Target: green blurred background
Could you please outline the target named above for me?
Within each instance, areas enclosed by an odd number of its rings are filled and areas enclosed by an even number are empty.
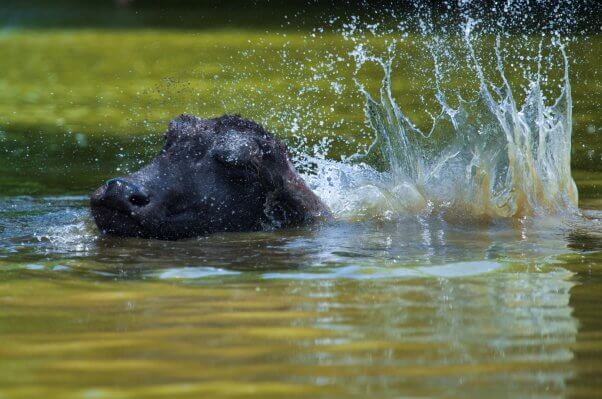
[[[352,16],[383,18],[384,2],[310,1],[237,1],[221,2],[177,1],[165,2],[134,0],[78,2],[69,0],[51,1],[8,1],[0,6],[0,195],[87,194],[104,178],[136,168],[159,150],[162,132],[170,119],[184,112],[208,117],[233,112],[260,121],[293,147],[310,152],[329,143],[331,158],[349,155],[371,142],[371,131],[365,124],[362,98],[353,80],[356,75],[348,54],[354,47],[333,29]],[[573,167],[581,170],[602,171],[602,122],[600,112],[601,85],[599,56],[602,52],[602,39],[596,32],[596,12],[581,16],[576,39],[569,48],[574,101]],[[425,72],[431,59],[408,39],[393,74],[393,87],[400,106],[419,126],[429,128],[428,108],[432,106],[432,76]],[[358,76],[371,90],[378,90],[382,74],[377,68],[367,69]],[[374,48],[384,49],[386,38],[374,39]],[[396,11],[403,14],[407,5],[397,3]]]

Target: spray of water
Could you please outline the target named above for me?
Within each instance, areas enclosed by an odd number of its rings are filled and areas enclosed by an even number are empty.
[[[350,157],[346,163],[315,158],[309,160],[317,166],[315,173],[306,177],[317,192],[341,217],[393,217],[406,214],[445,213],[449,215],[493,218],[574,214],[577,210],[577,189],[571,175],[570,157],[571,151],[572,105],[566,44],[558,34],[541,35],[530,63],[538,65],[535,71],[523,74],[526,78],[522,95],[517,95],[506,70],[504,40],[510,36],[499,32],[484,38],[477,33],[480,21],[467,14],[452,34],[433,34],[432,24],[420,20],[426,42],[425,51],[429,52],[433,60],[435,99],[440,109],[433,117],[432,128],[427,131],[419,129],[399,106],[392,91],[393,63],[404,54],[392,44],[386,57],[373,55],[365,43],[358,43],[350,54],[358,71],[368,64],[380,66],[383,76],[380,89],[375,96],[357,79],[357,86],[365,98],[365,115],[375,139],[367,152]],[[448,45],[453,40],[460,41],[464,56],[454,58],[455,66],[470,72],[478,85],[474,97],[468,100],[457,93],[453,106],[444,87],[444,58],[449,56]],[[554,98],[550,99],[544,85],[550,81],[550,66],[544,52],[555,55],[560,61],[557,65],[562,72]],[[487,68],[482,58],[478,56],[477,45],[488,39],[492,41],[493,68]],[[352,32],[349,36],[354,35],[358,27],[352,23]]]

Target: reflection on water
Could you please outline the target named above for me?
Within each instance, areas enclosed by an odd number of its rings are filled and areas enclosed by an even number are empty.
[[[576,248],[587,229],[554,220],[498,222],[476,226],[436,219],[410,218],[396,222],[337,223],[306,229],[246,234],[225,234],[187,241],[119,240],[99,237],[90,222],[83,197],[12,198],[0,202],[0,309],[0,392],[11,397],[57,396],[106,398],[123,397],[284,397],[453,397],[480,396],[485,392],[492,397],[564,397],[573,392],[572,381],[580,381],[580,390],[595,386],[582,377],[592,362],[583,352],[600,346],[593,302],[599,303],[600,238],[589,233],[588,248]],[[588,329],[584,339],[576,315],[587,310]],[[584,221],[591,231],[599,227],[594,220]]]
[[[304,228],[266,232],[218,234],[197,239],[174,242],[134,239],[126,240],[100,236],[89,217],[86,197],[13,197],[0,201],[0,259],[9,259],[13,268],[60,270],[112,277],[133,278],[162,276],[176,279],[180,275],[205,277],[239,274],[234,272],[253,272],[264,278],[326,278],[343,277],[363,279],[430,276],[439,277],[460,277],[507,269],[518,261],[527,270],[555,262],[555,257],[573,252],[570,246],[573,241],[591,244],[596,251],[602,229],[599,212],[591,211],[590,217],[495,220],[478,224],[473,221],[466,223],[456,219],[447,220],[440,216],[413,216],[386,222],[370,221],[351,223],[343,221]]]
[[[259,282],[249,278],[180,285],[138,282],[120,284],[66,280],[57,276],[49,281],[25,278],[0,285],[0,301],[5,310],[0,317],[3,343],[0,382],[7,394],[22,395],[73,393],[80,397],[161,397],[209,395],[218,396],[280,397],[285,394],[300,397],[399,397],[400,392],[412,396],[472,396],[487,392],[494,397],[561,396],[575,371],[572,348],[577,337],[577,322],[569,305],[570,273],[560,269],[546,273],[505,273],[451,280],[419,279],[364,281],[343,280]]]

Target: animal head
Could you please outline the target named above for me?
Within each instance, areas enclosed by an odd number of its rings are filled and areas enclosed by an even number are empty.
[[[211,119],[203,119],[188,115],[182,115],[169,123],[163,149],[148,165],[130,175],[109,180],[94,192],[91,198],[91,211],[96,223],[101,230],[109,235],[166,239],[175,239],[204,235],[220,231],[250,231],[299,224],[329,215],[328,210],[303,182],[288,159],[286,147],[257,123],[235,116],[227,116]]]

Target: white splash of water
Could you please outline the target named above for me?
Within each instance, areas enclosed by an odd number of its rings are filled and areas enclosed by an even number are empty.
[[[392,50],[389,58],[373,56],[364,44],[357,44],[352,54],[358,71],[367,64],[378,65],[382,68],[383,78],[378,96],[373,96],[358,80],[357,85],[365,98],[366,118],[376,138],[367,153],[354,155],[344,163],[318,158],[307,159],[315,166],[313,174],[305,176],[310,185],[338,216],[345,218],[381,217],[388,218],[402,215],[438,212],[471,217],[511,217],[574,214],[577,210],[577,189],[571,175],[570,161],[572,124],[572,106],[568,59],[564,42],[557,36],[539,40],[536,74],[522,73],[529,78],[522,97],[515,96],[505,68],[502,37],[497,35],[494,47],[496,80],[502,84],[494,84],[494,78],[489,77],[475,49],[477,20],[467,18],[459,31],[468,65],[478,83],[476,98],[468,101],[458,95],[458,106],[452,106],[440,84],[442,74],[439,68],[442,44],[432,45],[442,38],[434,36],[428,48],[433,58],[435,69],[436,100],[441,111],[434,116],[431,131],[423,132],[407,117],[394,98],[392,88],[392,65],[396,57],[403,56]],[[542,83],[548,79],[542,71],[542,45],[562,59],[561,66],[563,74],[557,97],[552,101],[547,100]]]

